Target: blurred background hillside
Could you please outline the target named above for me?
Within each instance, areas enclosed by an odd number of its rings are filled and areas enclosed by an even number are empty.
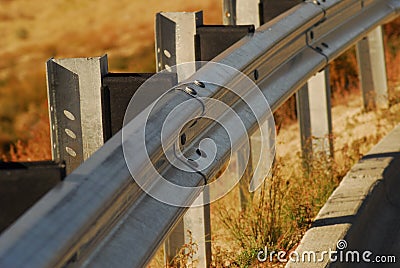
[[[49,58],[80,57],[100,56],[107,53],[109,57],[109,71],[114,72],[155,72],[154,53],[154,21],[156,12],[165,11],[192,11],[203,10],[205,23],[221,24],[221,1],[210,0],[198,1],[121,0],[117,1],[99,0],[54,0],[50,1],[34,0],[0,0],[0,156],[17,160],[30,160],[50,158],[50,146],[48,125],[45,64]],[[13,150],[9,156],[10,147],[13,143]]]
[[[97,0],[54,0],[50,1],[32,0],[0,0],[0,83],[0,153],[4,159],[19,160],[50,159],[50,147],[47,105],[45,63],[49,58],[82,57],[99,56],[107,53],[109,57],[109,71],[114,72],[155,72],[154,53],[154,20],[156,11],[190,11],[203,10],[205,24],[221,24],[221,0],[186,1],[182,0],[167,1],[151,0],[121,0],[117,1]],[[339,102],[358,87],[357,66],[354,51],[350,51],[331,65],[332,86],[334,102]],[[394,91],[396,78],[400,76],[400,56],[398,52],[400,28],[400,19],[385,26],[385,39],[387,64],[390,88]],[[276,115],[279,124],[285,119],[295,119],[293,100]]]

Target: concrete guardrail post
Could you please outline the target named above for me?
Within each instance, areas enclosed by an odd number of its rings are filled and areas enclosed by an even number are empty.
[[[388,90],[385,58],[382,31],[382,27],[379,26],[360,41],[357,43],[356,48],[359,70],[364,109],[369,110],[376,108],[383,109],[388,108],[389,101],[388,100]]]
[[[102,57],[86,58],[54,59],[47,60],[47,80],[51,134],[52,150],[52,158],[56,161],[65,161],[67,174],[70,173],[99,148],[104,144],[101,89],[102,83],[102,77],[107,74],[108,70],[107,55]]]
[[[170,13],[159,13],[156,17],[156,62],[158,71],[169,68],[175,65],[187,62],[196,62],[195,47],[196,25],[202,25],[202,12],[172,12]],[[190,238],[186,230],[190,230],[193,241],[197,243],[198,249],[195,257],[197,260],[196,267],[209,267],[211,262],[211,239],[210,216],[210,209],[208,204],[201,207],[189,208],[185,215],[183,220],[179,223],[166,241],[164,246],[165,254],[165,264],[168,265],[182,247]],[[191,66],[185,65],[183,68],[177,67],[178,82],[186,79],[196,71],[196,65]],[[202,193],[198,198],[206,200],[208,197]]]

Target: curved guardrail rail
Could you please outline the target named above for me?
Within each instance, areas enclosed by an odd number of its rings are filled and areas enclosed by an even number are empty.
[[[121,131],[42,199],[0,237],[0,267],[62,267],[70,265],[79,265],[87,267],[104,266],[122,266],[141,267],[147,263],[165,238],[185,212],[186,208],[167,205],[154,199],[141,190],[133,180],[125,161],[123,153],[122,135]],[[374,28],[396,17],[400,10],[400,0],[326,0],[322,1],[306,1],[270,22],[263,25],[215,58],[214,61],[236,68],[252,78],[262,91],[274,111],[302,86],[312,76]],[[203,185],[217,173],[232,149],[228,143],[220,142],[216,159],[211,167],[196,173],[186,173],[169,165],[159,166],[159,171],[171,178],[172,182],[189,187]],[[166,95],[168,102],[157,111],[150,120],[151,133],[147,138],[149,154],[152,161],[156,161],[162,157],[160,140],[156,139],[166,115],[176,106],[193,97],[181,90],[173,90]],[[223,101],[238,112],[249,134],[256,129],[257,123],[255,117],[248,117],[246,106],[236,98],[224,93],[224,87],[215,87],[203,94],[209,97]],[[205,136],[219,142],[222,129],[218,124],[203,123],[197,136],[188,140],[188,149]],[[139,134],[134,123],[140,121],[140,115],[125,127],[126,142],[134,146]],[[186,81],[192,81],[219,74],[219,70],[212,66],[205,66]],[[199,193],[197,189],[176,198],[183,205],[190,205]],[[139,152],[134,164],[141,168],[141,173],[134,176],[152,176],[143,165],[145,161]],[[226,73],[221,75],[226,78],[223,84],[227,87],[240,81]],[[184,115],[173,120],[171,128],[179,128],[186,119]],[[201,116],[201,108],[192,106],[187,112],[191,116]],[[259,100],[249,97],[256,105]],[[152,187],[159,187],[156,182]]]

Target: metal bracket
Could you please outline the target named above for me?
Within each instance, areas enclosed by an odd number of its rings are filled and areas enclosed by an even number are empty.
[[[252,34],[255,30],[255,25],[202,25],[196,28],[195,42],[196,44],[196,59],[203,61],[210,61],[229,47],[241,39],[248,34]]]
[[[156,75],[153,73],[126,73],[122,74],[110,73],[103,77],[102,82],[103,108],[103,114],[105,115],[104,124],[106,140],[110,139],[114,135],[122,128],[125,116],[129,116],[125,122],[129,121],[137,115],[161,95],[177,84],[177,78],[176,73],[165,73]],[[134,107],[130,107],[129,115],[126,115],[127,108],[131,99],[135,94],[146,94],[146,95],[142,102]],[[146,92],[137,91],[151,77],[151,84],[157,85],[152,87],[146,86],[151,90],[146,90]]]

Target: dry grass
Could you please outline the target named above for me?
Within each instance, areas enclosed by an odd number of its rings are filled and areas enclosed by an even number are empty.
[[[334,161],[329,161],[322,155],[313,158],[311,172],[304,170],[299,152],[277,157],[272,176],[268,177],[262,188],[252,201],[246,210],[242,211],[237,208],[237,200],[231,194],[216,202],[212,211],[213,236],[219,237],[214,243],[218,250],[214,250],[214,267],[226,267],[227,262],[232,267],[280,267],[284,265],[277,262],[268,262],[261,265],[257,261],[257,253],[266,246],[271,251],[278,251],[282,250],[289,252],[295,249],[304,233],[309,227],[318,212],[332,192],[351,167],[396,125],[400,123],[400,103],[392,105],[388,110],[376,112],[363,112],[361,107],[354,113],[343,119],[336,113],[336,124],[340,121],[344,125],[345,131],[335,133],[335,156]],[[368,132],[365,128],[372,130]]]
[[[322,155],[313,158],[311,173],[303,169],[299,145],[299,138],[290,137],[291,143],[287,142],[277,144],[278,155],[273,169],[272,176],[268,177],[261,189],[250,202],[245,210],[241,210],[238,205],[239,197],[237,188],[221,199],[211,205],[212,249],[212,267],[283,267],[283,263],[275,262],[258,263],[256,257],[259,250],[267,246],[270,252],[283,250],[287,252],[294,250],[320,209],[335,188],[351,167],[383,137],[400,122],[400,102],[394,103],[386,110],[365,112],[362,107],[360,94],[342,99],[346,104],[338,105],[333,109],[334,137],[335,150],[334,155],[334,161],[329,161]],[[294,124],[283,126],[277,140],[282,140],[287,133],[298,132]],[[161,250],[150,267],[163,267]],[[194,250],[186,244],[182,251],[188,254]],[[392,97],[397,100],[400,96],[400,92],[396,91]],[[186,260],[184,257],[177,260]]]
[[[246,210],[242,211],[236,207],[237,201],[231,194],[214,204],[218,209],[213,209],[213,235],[219,238],[215,242],[213,267],[243,267],[283,267],[283,263],[274,262],[258,263],[256,257],[258,252],[266,246],[271,251],[283,250],[289,252],[296,248],[301,238],[331,193],[352,166],[382,138],[400,122],[400,59],[399,42],[398,35],[387,35],[385,39],[390,95],[390,108],[385,110],[366,112],[362,107],[361,98],[358,88],[357,73],[350,72],[348,78],[342,79],[346,74],[342,71],[350,68],[354,70],[356,61],[354,51],[349,51],[331,66],[333,94],[335,106],[333,110],[334,148],[334,161],[329,161],[322,155],[313,158],[311,172],[303,169],[299,145],[298,128],[296,124],[283,124],[277,140],[277,158],[272,174]],[[395,23],[400,24],[399,19]]]

